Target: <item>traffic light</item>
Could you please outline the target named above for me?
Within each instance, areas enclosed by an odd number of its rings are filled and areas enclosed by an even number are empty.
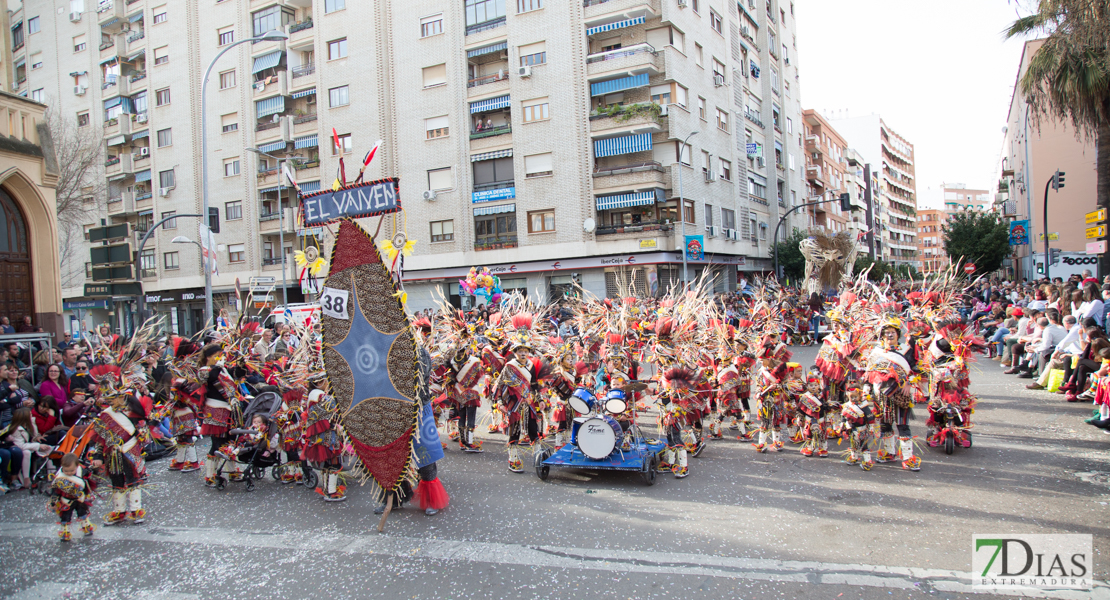
[[[1050,264],[1054,265],[1059,264],[1060,260],[1061,249],[1055,248],[1050,249],[1051,262]]]
[[[851,197],[849,193],[844,193],[839,196],[841,210],[845,212],[849,212],[853,210],[851,203]]]
[[[1044,263],[1042,262],[1038,262],[1037,265],[1037,273],[1043,275],[1044,273]]]
[[[1057,170],[1053,175],[1052,184],[1052,188],[1057,191],[1065,187],[1065,177],[1066,173],[1062,171]]]
[[[210,207],[209,210],[208,220],[209,227],[212,233],[220,233],[219,210],[217,207]]]

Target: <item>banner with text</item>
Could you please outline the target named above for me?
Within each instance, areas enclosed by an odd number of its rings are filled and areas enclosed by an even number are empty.
[[[334,191],[330,190],[303,196],[300,199],[305,228],[328,223],[345,217],[358,218],[375,216],[397,212],[402,208],[399,196],[399,178],[388,178],[381,180],[358,184],[352,184]]]

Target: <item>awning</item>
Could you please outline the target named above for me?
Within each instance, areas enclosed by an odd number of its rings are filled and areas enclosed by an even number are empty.
[[[150,181],[151,179],[151,170],[147,169],[136,173],[135,178],[135,183]]]
[[[499,97],[475,102],[470,104],[470,113],[473,114],[506,107],[510,106],[511,102],[510,94]]]
[[[138,21],[143,20],[143,12],[141,11],[131,16],[127,19],[130,23],[134,23]]]
[[[318,147],[318,135],[314,134],[312,135],[300,138],[294,140],[295,149],[299,149],[313,147]]]
[[[748,171],[748,177],[758,184],[766,187],[767,183],[767,178],[760,174],[753,171]]]
[[[645,21],[644,17],[637,17],[632,19],[607,24],[587,29],[586,34],[587,36],[622,28],[644,23]]]
[[[285,110],[285,96],[276,96],[274,97],[262,100],[256,102],[256,114],[257,118],[261,118],[279,113]]]
[[[132,141],[149,137],[149,130],[144,129],[144,130],[133,133],[132,137]]]
[[[124,60],[127,62],[132,62],[136,61],[139,57],[144,56],[146,51],[145,49],[139,49],[139,50],[127,56]]]
[[[272,143],[262,145],[258,147],[258,150],[268,153],[280,150],[285,150],[287,142],[280,140]]]
[[[100,25],[102,28],[111,26],[112,25],[119,22],[119,18],[118,17],[114,17],[107,21],[108,22],[103,23]]]
[[[656,191],[648,191],[606,196],[598,196],[596,199],[596,210],[601,211],[638,206],[651,205],[657,202]]]
[[[317,90],[314,88],[304,90],[292,93],[292,97],[294,99],[316,94]]]
[[[507,41],[503,41],[492,45],[470,50],[467,53],[467,57],[470,58],[500,51],[507,49]]]
[[[600,82],[591,85],[591,96],[599,96],[617,92],[624,90],[647,86],[649,83],[649,77],[647,73]]]
[[[511,148],[502,150],[478,154],[470,156],[471,162],[475,162],[513,156],[513,151]]]
[[[270,193],[274,192],[278,192],[281,188],[281,186],[273,186],[267,188],[259,189],[258,192],[260,194]]]
[[[103,60],[98,64],[103,65],[110,63],[114,63],[117,62],[118,58],[117,56],[112,56],[108,58]]]
[[[122,101],[122,96],[117,96],[105,101],[104,102],[104,109],[109,109],[119,105]]]
[[[782,143],[777,140],[775,140],[774,145],[776,150],[777,150],[781,152],[783,151],[783,147]]]
[[[638,134],[613,138],[598,140],[594,142],[595,157],[598,158],[651,150],[652,146],[651,133]]]
[[[26,58],[27,57],[23,56],[14,61],[13,66],[14,67],[18,67],[26,63]]]
[[[321,188],[321,181],[309,181],[307,182],[300,182],[298,185],[302,194],[318,192]]]
[[[515,212],[515,203],[511,204],[495,206],[486,206],[475,208],[473,210],[473,216],[479,216],[509,213]]]
[[[122,135],[117,135],[106,140],[106,146],[113,146],[120,145],[126,142],[126,136]]]
[[[252,73],[257,73],[263,70],[277,66],[279,63],[283,52],[279,50],[254,58],[253,64]]]

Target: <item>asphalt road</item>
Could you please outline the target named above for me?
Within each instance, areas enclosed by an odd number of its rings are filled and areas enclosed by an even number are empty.
[[[1110,599],[1110,452],[1110,436],[1082,423],[1091,405],[1065,403],[1062,396],[1024,390],[1026,381],[1003,375],[995,361],[983,360],[974,367],[973,390],[980,398],[974,447],[948,454],[925,447],[921,472],[902,471],[899,464],[880,464],[867,473],[835,456],[805,459],[793,445],[780,453],[756,454],[745,441],[715,441],[691,465],[691,475],[681,481],[666,473],[649,488],[633,473],[554,470],[544,483],[532,472],[508,473],[505,448],[491,435],[484,454],[461,454],[451,444],[438,472],[451,497],[451,506],[432,518],[408,506],[390,516],[384,534],[377,534],[371,487],[351,489],[347,503],[325,503],[308,490],[267,480],[248,494],[240,484],[223,491],[203,488],[199,474],[166,473],[167,460],[154,462],[147,523],[98,529],[94,538],[60,544],[44,497],[20,493],[0,497],[0,597],[21,600],[55,598],[187,599],[406,598],[993,598],[968,586],[973,533],[1093,533],[1097,587],[1090,593],[1065,592],[1045,597]],[[798,362],[811,365],[815,350],[795,347]],[[915,435],[924,435],[923,414],[912,424]]]

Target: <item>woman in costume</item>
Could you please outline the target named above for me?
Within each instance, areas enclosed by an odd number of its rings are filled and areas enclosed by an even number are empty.
[[[508,469],[516,474],[524,471],[519,448],[521,444],[532,446],[539,441],[540,426],[543,413],[543,402],[533,394],[533,384],[539,362],[530,358],[533,350],[529,333],[532,326],[532,314],[522,313],[513,316],[512,321],[516,332],[513,336],[512,355],[501,371],[495,383],[493,397],[508,417]]]
[[[336,428],[339,420],[337,401],[326,392],[327,384],[326,373],[321,370],[309,379],[311,389],[308,394],[305,404],[303,451],[304,460],[322,464],[320,486],[315,490],[328,502],[340,502],[346,500],[346,487],[340,476],[342,443]]]
[[[120,392],[112,391],[107,394],[109,406],[100,413],[92,423],[93,431],[91,446],[92,465],[94,469],[105,466],[112,486],[111,499],[112,510],[102,518],[105,525],[114,525],[128,518],[135,523],[145,522],[146,511],[142,507],[140,486],[148,479],[143,451],[150,439],[146,421],[147,410],[135,395],[127,391]]]
[[[219,344],[213,343],[204,347],[201,352],[201,368],[198,375],[205,384],[205,400],[202,415],[201,434],[210,438],[210,446],[205,462],[205,485],[215,488],[216,482],[215,475],[219,459],[215,454],[229,441],[228,432],[239,425],[241,407],[236,392],[234,382],[223,365],[223,349]],[[229,479],[234,480],[241,478],[241,467],[238,462],[228,461]]]
[[[871,387],[871,391],[877,402],[881,438],[876,462],[888,462],[897,460],[901,456],[903,470],[920,471],[920,458],[914,455],[913,443],[908,423],[915,398],[915,376],[912,364],[914,348],[902,342],[903,323],[901,319],[893,315],[886,315],[880,324],[878,340],[870,352],[864,379]],[[897,425],[899,448],[895,448],[894,429]]]

